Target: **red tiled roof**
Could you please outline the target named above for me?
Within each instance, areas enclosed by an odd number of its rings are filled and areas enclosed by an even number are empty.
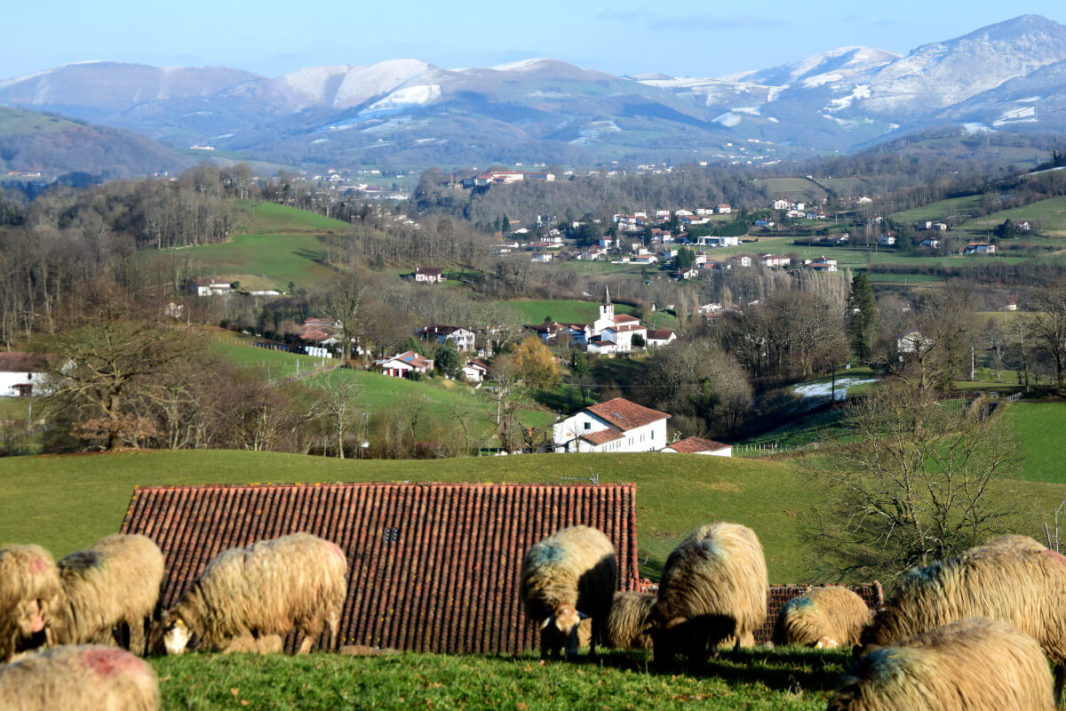
[[[585,440],[594,445],[601,445],[625,437],[622,432],[613,428],[606,429],[581,435],[580,438]]]
[[[415,271],[416,274],[431,276],[438,276],[442,275],[443,268],[439,267],[418,267]]]
[[[40,372],[44,370],[47,364],[45,358],[42,354],[25,352],[8,351],[6,352],[0,352],[0,372]]]
[[[675,333],[670,329],[651,329],[647,331],[647,339],[656,340],[667,340]]]
[[[724,444],[719,442],[696,437],[691,437],[669,445],[668,448],[680,453],[694,453],[708,451],[715,451],[729,447],[732,445]]]
[[[333,541],[344,550],[349,562],[349,586],[341,626],[341,643],[440,653],[512,653],[532,648],[536,630],[526,624],[517,593],[522,555],[535,542],[561,528],[581,523],[599,528],[614,542],[618,555],[620,589],[637,588],[635,484],[569,485],[378,484],[167,487],[137,487],[122,526],[122,532],[146,534],[158,543],[168,563],[160,599],[164,608],[172,605],[213,557],[228,548],[303,530]]]
[[[591,406],[586,409],[621,430],[626,431],[663,419],[670,418],[669,414],[644,407],[623,398],[615,398],[605,402]]]
[[[624,324],[631,323],[635,323],[639,322],[639,319],[630,315],[626,314],[617,314],[614,318],[614,323],[619,325]]]

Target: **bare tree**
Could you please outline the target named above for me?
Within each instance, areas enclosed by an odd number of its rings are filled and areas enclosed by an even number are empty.
[[[808,471],[822,491],[813,521],[816,545],[825,567],[851,576],[892,575],[959,552],[1004,529],[1012,513],[1005,487],[1016,466],[1015,448],[1005,418],[988,415],[987,407],[937,401],[930,392],[896,381],[874,388],[868,396],[851,403],[848,414],[856,436],[808,464]]]
[[[1030,306],[1029,331],[1036,343],[1054,361],[1056,377],[1056,388],[1059,393],[1066,392],[1066,283],[1040,291],[1034,298]]]
[[[337,458],[345,459],[345,445],[348,433],[352,427],[361,418],[366,408],[356,400],[362,385],[352,380],[341,382],[333,382],[323,383],[312,391],[313,402],[309,414],[313,418],[321,420],[327,427],[335,439],[337,450]]]

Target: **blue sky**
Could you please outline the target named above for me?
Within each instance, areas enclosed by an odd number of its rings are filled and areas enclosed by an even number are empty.
[[[999,2],[942,0],[899,0],[883,3],[826,0],[810,3],[757,0],[729,3],[706,0],[648,2],[551,0],[467,3],[348,0],[229,2],[225,0],[101,0],[18,2],[6,9],[0,44],[0,78],[10,78],[77,61],[106,59],[163,66],[230,66],[274,77],[302,67],[332,64],[368,64],[387,59],[414,57],[442,67],[489,66],[525,58],[546,56],[614,74],[659,72],[676,76],[718,76],[774,66],[837,47],[859,44],[904,54],[920,44],[948,39],[1021,14],[1039,14],[1066,25],[1066,4],[1059,0],[1036,0],[1016,6]]]

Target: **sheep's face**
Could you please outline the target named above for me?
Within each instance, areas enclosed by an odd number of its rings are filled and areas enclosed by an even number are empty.
[[[564,648],[568,657],[575,657],[578,652],[578,635],[581,622],[589,616],[578,611],[574,607],[567,605],[559,605],[551,616],[545,618],[541,625],[541,634],[542,648],[555,653]]]
[[[164,643],[167,653],[171,655],[180,655],[185,651],[192,636],[191,632],[185,622],[180,617],[169,621],[164,630]]]
[[[19,601],[17,608],[16,613],[20,633],[25,637],[29,637],[42,631],[46,625],[41,610],[41,606],[38,600]]]

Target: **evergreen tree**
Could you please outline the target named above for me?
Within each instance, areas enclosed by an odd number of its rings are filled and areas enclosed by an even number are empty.
[[[851,289],[846,305],[847,333],[853,355],[860,361],[866,360],[869,356],[877,330],[877,313],[875,296],[871,285],[865,273],[860,272],[853,277]]]

